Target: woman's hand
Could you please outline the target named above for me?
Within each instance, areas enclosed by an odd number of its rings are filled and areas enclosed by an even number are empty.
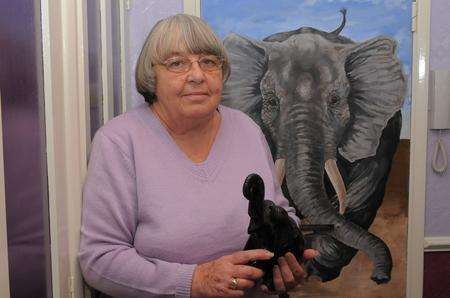
[[[194,271],[191,292],[191,298],[204,297],[244,297],[244,291],[255,286],[255,281],[263,276],[263,271],[245,264],[255,260],[267,260],[273,257],[273,253],[262,249],[255,249],[253,250],[241,251],[225,256],[213,261],[198,265]]]
[[[289,290],[295,288],[299,284],[303,282],[306,276],[306,274],[301,266],[295,257],[292,253],[288,253],[283,257],[278,258],[278,266],[274,266],[273,273],[273,278],[276,292],[280,294],[285,293]],[[305,249],[303,255],[304,259],[311,259],[318,255],[317,251],[313,249]],[[262,284],[261,288],[263,292],[269,293],[267,286],[263,285]]]

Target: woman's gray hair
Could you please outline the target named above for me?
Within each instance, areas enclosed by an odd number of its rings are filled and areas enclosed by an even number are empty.
[[[210,27],[202,20],[195,16],[184,14],[178,14],[157,22],[148,35],[144,44],[137,62],[135,75],[137,92],[138,91],[150,105],[156,100],[155,89],[155,85],[156,81],[153,66],[162,63],[175,53],[202,54],[210,54],[215,55],[223,60],[222,73],[224,82],[228,79],[230,72],[229,60],[222,42],[214,33]]]

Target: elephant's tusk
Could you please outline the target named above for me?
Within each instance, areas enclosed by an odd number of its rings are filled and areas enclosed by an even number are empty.
[[[335,160],[334,159],[330,159],[325,162],[325,170],[336,192],[338,198],[339,204],[339,212],[340,214],[344,214],[345,209],[345,205],[346,189],[341,175],[338,168]]]
[[[282,185],[284,177],[285,177],[285,159],[277,159],[275,162],[275,169],[277,178],[280,186]]]

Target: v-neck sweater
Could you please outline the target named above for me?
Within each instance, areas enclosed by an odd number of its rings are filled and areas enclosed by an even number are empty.
[[[204,162],[196,163],[190,160],[178,146],[156,116],[146,104],[112,119],[97,132],[93,141],[88,170],[83,192],[83,209],[79,261],[85,280],[96,289],[115,297],[190,297],[193,272],[197,264],[207,262],[243,249],[248,238],[247,229],[249,223],[248,204],[242,193],[243,182],[250,173],[258,173],[264,179],[266,197],[287,210],[290,215],[298,221],[287,201],[283,196],[275,174],[273,161],[265,139],[259,127],[245,113],[222,106],[218,108],[221,115],[220,126],[207,158]]]

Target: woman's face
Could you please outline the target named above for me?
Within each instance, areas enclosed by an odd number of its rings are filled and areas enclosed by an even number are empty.
[[[186,54],[174,54],[171,58],[181,56],[187,57],[192,62],[190,70],[184,73],[177,73],[169,71],[164,65],[155,65],[154,69],[156,76],[156,93],[157,99],[155,103],[167,113],[169,117],[176,119],[179,117],[195,119],[212,116],[220,101],[222,89],[222,69],[215,71],[203,71],[197,62],[193,62],[203,57],[202,55]]]

